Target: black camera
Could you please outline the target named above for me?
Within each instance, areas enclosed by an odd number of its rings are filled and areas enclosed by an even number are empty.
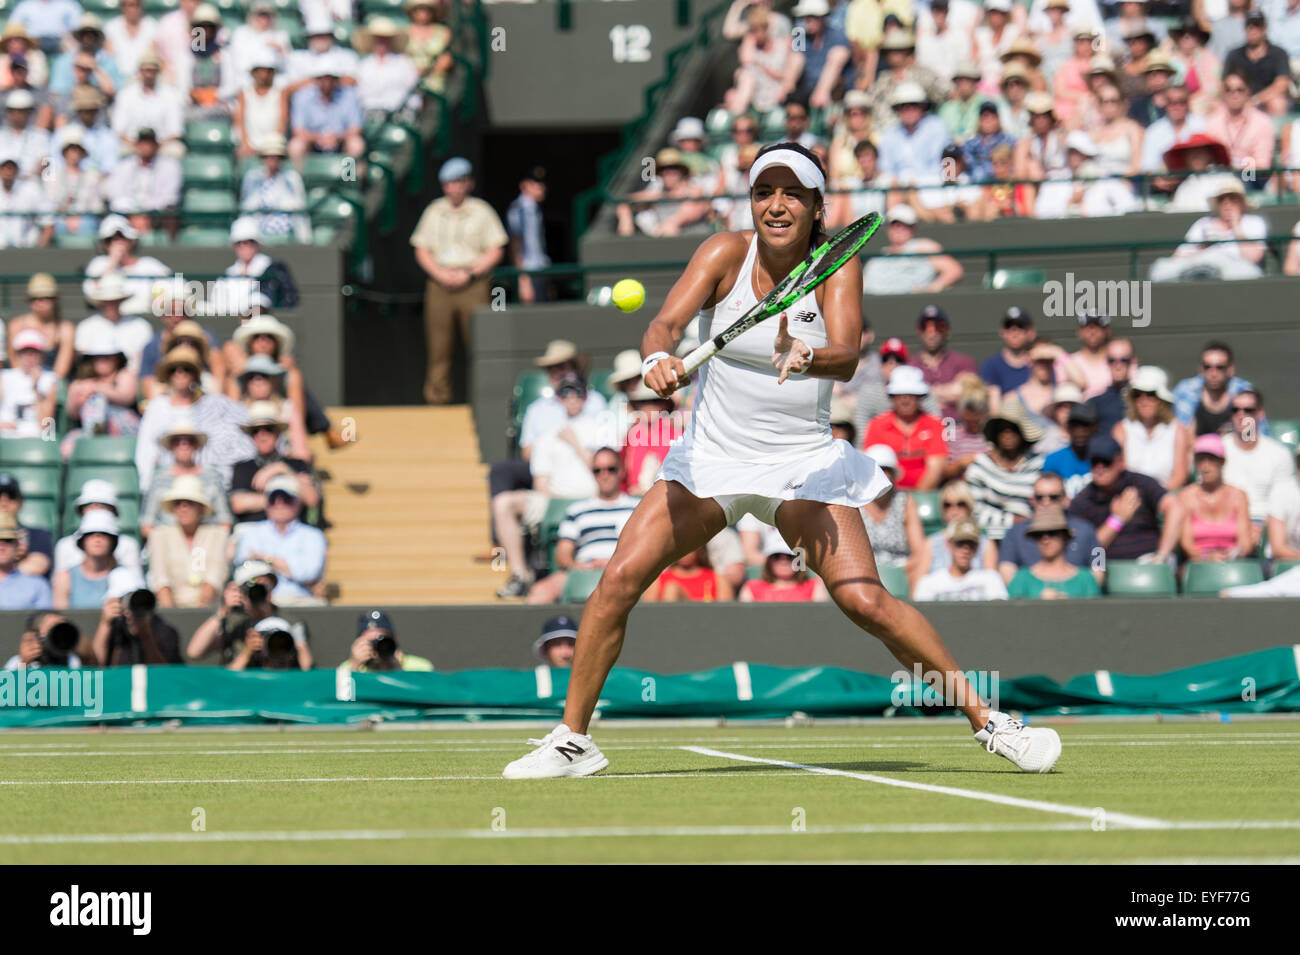
[[[263,634],[265,655],[269,661],[280,663],[293,659],[296,655],[296,651],[293,638],[289,632],[282,630],[274,630]]]
[[[53,663],[66,662],[69,654],[74,651],[80,639],[80,632],[74,624],[66,621],[62,621],[53,625],[43,635],[37,631],[42,650],[41,658],[43,662]]]
[[[156,596],[149,589],[139,589],[126,596],[124,614],[139,618],[151,615],[156,608],[157,604]]]
[[[376,657],[384,661],[389,661],[394,657],[397,649],[397,641],[390,635],[386,634],[370,639],[370,645]]]
[[[269,591],[266,585],[256,580],[251,580],[242,585],[240,589],[250,603],[254,605],[265,603],[269,595]]]

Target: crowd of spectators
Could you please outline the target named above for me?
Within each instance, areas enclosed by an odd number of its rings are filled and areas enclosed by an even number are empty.
[[[65,237],[92,237],[108,212],[127,216],[135,229],[176,236],[184,209],[186,131],[208,120],[230,124],[234,160],[250,160],[246,167],[232,166],[239,209],[254,215],[265,236],[312,240],[307,191],[300,173],[309,154],[334,154],[353,163],[342,175],[351,182],[365,182],[365,121],[419,103],[412,91],[443,92],[453,65],[448,0],[406,0],[401,8],[409,23],[378,15],[357,23],[352,3],[330,5],[308,0],[286,10],[268,0],[253,0],[241,24],[212,3],[187,0],[156,17],[142,0],[122,0],[118,14],[106,20],[71,0],[21,0],[9,8],[0,36],[0,222],[0,248],[56,245]],[[194,183],[205,190],[226,188],[204,176]],[[302,36],[296,49],[288,28]]]
[[[1067,346],[1038,334],[1032,314],[1013,305],[1001,319],[1002,348],[979,360],[949,346],[953,320],[933,304],[918,315],[915,341],[890,338],[877,347],[869,325],[863,332],[858,374],[835,387],[830,423],[833,434],[864,450],[894,481],[891,491],[860,510],[880,569],[890,588],[918,600],[1083,598],[1101,596],[1112,561],[1165,566],[1171,582],[1197,563],[1251,562],[1283,569],[1300,556],[1300,497],[1292,423],[1287,445],[1274,438],[1262,394],[1238,373],[1232,347],[1222,340],[1206,341],[1195,367],[1167,369],[1140,362],[1133,340],[1115,335],[1105,314],[1088,313],[1077,319],[1077,341]],[[587,359],[571,342],[556,339],[536,361],[550,382],[522,414],[521,457],[492,466],[492,522],[510,573],[498,596],[540,604],[585,599],[614,550],[619,535],[689,417],[694,386],[662,400],[639,381],[637,352],[620,353],[608,378],[609,401],[588,385]],[[826,590],[775,530],[747,516],[666,570],[644,595],[650,601],[828,600]],[[1269,580],[1266,594],[1286,585]]]
[[[1250,205],[1292,187],[1294,176],[1271,172],[1294,165],[1296,87],[1291,66],[1300,56],[1300,16],[1286,2],[1152,5],[1141,0],[1098,4],[1090,0],[1036,2],[940,0],[919,4],[853,0],[799,0],[785,17],[771,0],[734,0],[721,36],[738,45],[733,85],[706,118],[682,117],[653,161],[653,180],[617,205],[617,228],[623,234],[673,235],[686,231],[746,228],[745,175],[758,144],[779,139],[797,140],[817,153],[828,171],[827,224],[834,229],[872,211],[890,217],[889,251],[934,252],[903,225],[1016,217],[1113,216],[1147,208],[1202,213],[1184,245],[1154,278],[1174,277],[1198,264],[1184,259],[1199,251],[1201,269],[1220,266],[1229,277],[1251,277],[1263,248],[1245,241],[1263,237],[1263,221],[1249,214]],[[954,264],[914,258],[916,274],[900,274],[897,284],[937,290],[951,283]]]

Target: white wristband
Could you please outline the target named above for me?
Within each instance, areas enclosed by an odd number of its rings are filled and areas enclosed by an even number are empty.
[[[804,365],[801,373],[806,374],[810,371],[814,358],[814,349],[809,345],[809,353],[806,364]]]
[[[656,363],[663,359],[670,357],[668,353],[661,351],[653,353],[645,358],[642,363],[641,374],[643,378]]]

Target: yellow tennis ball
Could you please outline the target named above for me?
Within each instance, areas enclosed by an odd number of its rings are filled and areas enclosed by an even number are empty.
[[[646,295],[644,286],[640,282],[633,279],[624,279],[615,284],[612,291],[612,301],[622,312],[633,312],[639,309],[644,303]]]

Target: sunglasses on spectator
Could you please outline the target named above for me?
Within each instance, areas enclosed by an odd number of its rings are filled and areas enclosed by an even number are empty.
[[[1133,359],[1130,355],[1130,357],[1110,357],[1106,360],[1111,364],[1128,365],[1132,363]]]
[[[1054,530],[1050,531],[1041,531],[1028,534],[1031,538],[1040,539],[1050,537],[1066,538],[1067,534],[1066,531],[1060,530]]]
[[[952,545],[956,548],[968,548],[973,550],[977,549],[977,542],[968,540],[961,540],[959,541],[954,541]]]
[[[1033,499],[1041,501],[1058,501],[1064,499],[1064,494],[1059,492],[1058,493],[1048,494],[1033,494]]]
[[[1244,85],[1233,85],[1231,86],[1225,85],[1224,88],[1225,93],[1245,93],[1248,91],[1248,87]]]
[[[1221,371],[1225,371],[1229,368],[1227,364],[1222,364],[1202,362],[1201,365],[1202,369],[1208,371],[1212,370]]]
[[[268,503],[272,504],[281,503],[290,503],[297,499],[282,491],[275,491],[270,494],[268,498]]]
[[[1090,459],[1090,467],[1095,468],[1099,466],[1108,467],[1114,464],[1114,459],[1109,460],[1098,458]]]
[[[963,501],[952,501],[941,501],[941,507],[945,508],[956,507],[965,507],[968,505]]]
[[[270,433],[274,434],[277,433],[277,429],[273,426],[267,425],[258,425],[250,428],[250,433],[254,435],[262,433]]]
[[[1232,409],[1234,414],[1254,414],[1259,410],[1257,405],[1253,405],[1244,407],[1234,405]]]
[[[598,466],[592,468],[592,473],[597,475],[605,473],[617,473],[619,469],[617,466]]]

